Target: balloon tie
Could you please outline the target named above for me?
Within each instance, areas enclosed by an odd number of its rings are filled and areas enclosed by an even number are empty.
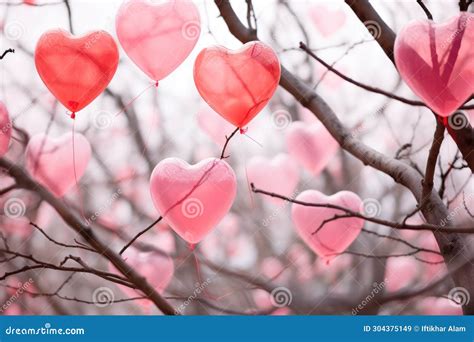
[[[157,89],[159,85],[159,81],[156,81],[154,84],[154,85]]]
[[[76,116],[76,112],[71,112],[70,117],[71,119],[75,120]]]
[[[200,264],[197,256],[195,252],[196,252],[196,244],[191,244],[191,242],[188,246],[189,249],[193,255],[195,264],[195,268],[198,282],[197,287],[201,288],[205,297],[208,299],[213,300],[218,300],[218,298],[216,297],[211,296],[208,292],[206,288],[209,284],[206,279],[206,282],[203,282],[202,277]]]
[[[248,127],[244,127],[246,128],[239,128],[240,134],[246,134],[247,130],[248,132]]]

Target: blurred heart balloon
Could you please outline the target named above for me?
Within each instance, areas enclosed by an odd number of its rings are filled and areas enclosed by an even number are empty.
[[[187,0],[177,0],[161,1],[154,3],[148,0],[129,0],[122,3],[116,17],[116,31],[120,44],[133,62],[154,81],[162,80],[177,68],[190,54],[197,42],[200,35],[201,26],[199,12],[195,4]]]
[[[198,111],[196,117],[198,125],[211,139],[216,144],[221,147],[225,144],[226,140],[226,136],[230,136],[235,129],[232,125],[210,108],[207,105]]]
[[[203,160],[197,164],[191,166],[184,161],[176,158],[167,158],[159,163],[153,171],[150,181],[150,189],[153,202],[156,208],[176,233],[190,244],[195,244],[201,241],[211,229],[215,227],[229,211],[236,195],[236,177],[233,170],[225,161],[213,158]]]
[[[305,243],[318,255],[323,258],[330,259],[346,250],[358,236],[364,224],[364,220],[356,217],[350,217],[334,220],[326,223],[320,228],[321,225],[324,221],[345,213],[341,210],[330,208],[306,206],[298,204],[292,204],[292,219],[298,233]],[[296,199],[298,201],[319,204],[330,204],[340,206],[359,213],[362,203],[361,199],[354,193],[347,191],[341,191],[331,196],[327,196],[320,192],[313,190],[308,190],[301,193]]]
[[[395,258],[389,258],[386,265],[385,280],[386,285],[387,283],[387,290],[391,292],[395,292],[414,284],[418,277],[420,273],[420,268],[418,263],[416,259],[409,257],[399,257]]]
[[[474,14],[462,12],[445,23],[437,24],[429,20],[420,20],[412,22],[403,28],[397,36],[394,48],[395,62],[401,76],[413,91],[417,95],[437,114],[445,117],[450,115],[474,94],[474,48]]]
[[[73,156],[73,133],[67,133],[55,139],[49,137],[43,134],[35,135],[30,141],[26,150],[26,167],[30,174],[41,184],[51,191],[57,197],[63,197],[76,183],[76,176],[78,181],[85,172],[91,156],[91,148],[89,143],[85,137],[78,133],[74,133],[74,159]]]
[[[80,37],[75,37],[61,29],[46,31],[40,38],[35,48],[35,64],[40,77],[51,92],[67,109],[74,113],[82,109],[94,100],[108,85],[116,71],[119,57],[117,45],[112,37],[106,31],[95,31]]]
[[[342,29],[345,24],[346,20],[345,12],[341,9],[332,9],[327,6],[323,5],[316,5],[309,10],[310,17],[318,30],[324,37],[328,37],[332,35],[341,29]]]
[[[12,125],[7,108],[6,107],[3,102],[0,102],[0,157],[6,154],[8,150],[11,137]]]
[[[286,142],[289,154],[299,162],[302,166],[315,175],[318,175],[328,164],[333,158],[337,152],[338,148],[338,143],[331,135],[323,125],[319,122],[309,125],[302,122],[292,122],[286,132]]]
[[[244,128],[265,106],[273,95],[278,85],[280,78],[280,64],[276,54],[269,46],[257,41],[245,43],[241,49],[234,51],[218,46],[203,49],[196,59],[194,67],[194,81],[201,96],[215,111],[236,127]]]
[[[291,159],[288,155],[281,153],[272,159],[268,159],[260,156],[255,157],[250,160],[247,166],[247,175],[249,183],[254,183],[255,187],[260,189],[270,191],[285,196],[291,197],[299,180],[299,168],[295,161]],[[264,196],[271,202],[277,204],[281,204],[283,200],[276,198]]]
[[[134,268],[138,272],[145,277],[152,287],[158,292],[162,294],[169,284],[173,277],[174,271],[174,263],[170,256],[155,252],[142,253],[133,248],[128,248],[123,255],[128,264]],[[129,297],[138,297],[144,295],[140,291],[122,285],[118,285],[121,290]],[[112,272],[117,270],[111,263],[109,268]]]

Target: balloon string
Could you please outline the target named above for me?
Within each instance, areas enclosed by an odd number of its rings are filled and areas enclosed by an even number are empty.
[[[72,136],[72,145],[73,169],[75,181],[75,184],[77,191],[79,199],[79,206],[81,213],[82,216],[85,221],[87,221],[85,215],[80,188],[78,182],[76,167],[75,148],[75,122],[76,124],[74,112],[73,114],[72,112],[71,117],[72,119],[73,117]]]
[[[189,249],[193,255],[195,264],[195,268],[197,276],[198,282],[198,287],[202,287],[204,296],[208,299],[214,300],[218,300],[218,298],[211,296],[206,289],[207,285],[205,286],[204,282],[202,281],[202,277],[200,265],[198,258],[196,254],[196,244],[189,244]]]
[[[117,116],[124,112],[125,112],[126,109],[148,90],[153,87],[158,87],[159,83],[160,82],[156,81],[145,88],[141,91],[127,103],[123,106],[123,107],[119,112],[114,115]]]

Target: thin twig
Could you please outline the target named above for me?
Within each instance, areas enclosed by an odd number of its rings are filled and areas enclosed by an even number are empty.
[[[122,255],[137,239],[151,229],[163,219],[163,216],[161,216],[143,230],[141,231],[136,235],[120,250],[119,255]]]

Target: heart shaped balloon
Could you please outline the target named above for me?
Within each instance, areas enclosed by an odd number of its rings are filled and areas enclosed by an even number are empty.
[[[154,81],[158,81],[166,77],[178,67],[190,54],[197,42],[200,35],[200,18],[198,9],[193,2],[186,0],[177,0],[163,1],[154,3],[148,0],[129,0],[122,4],[116,16],[116,31],[120,44],[133,62]]]
[[[147,253],[139,253],[135,248],[128,248],[125,252],[123,256],[126,260],[126,262],[147,279],[151,286],[159,293],[163,293],[169,284],[173,277],[174,271],[174,264],[172,259],[168,255],[151,252]],[[142,296],[145,295],[138,290],[137,290],[121,285],[117,286],[128,296],[132,298]],[[116,268],[110,263],[109,270],[117,272]]]
[[[326,6],[322,5],[316,5],[310,9],[309,13],[312,20],[314,24],[318,30],[324,37],[328,37],[332,35],[338,31],[342,29],[346,21],[346,15],[342,9],[332,9]]]
[[[153,171],[150,181],[150,189],[153,202],[156,208],[176,233],[190,244],[195,244],[201,241],[209,231],[215,227],[229,211],[236,195],[236,177],[233,170],[225,161],[213,158],[206,159],[192,166],[177,158],[167,158],[159,163]]]
[[[12,125],[7,108],[6,107],[3,102],[0,102],[0,157],[1,157],[6,154],[8,150],[11,137]]]
[[[346,250],[358,236],[364,224],[364,220],[356,217],[342,218],[325,223],[323,227],[319,228],[324,221],[345,213],[341,210],[329,208],[305,206],[298,204],[292,204],[292,219],[298,233],[305,243],[318,255],[323,258],[330,259]],[[320,192],[313,190],[308,190],[301,193],[296,199],[298,201],[319,204],[330,204],[340,206],[359,213],[362,203],[361,199],[354,193],[347,191],[341,191],[331,196],[327,196]]]
[[[36,46],[35,53],[35,64],[40,77],[51,92],[67,109],[74,113],[82,109],[94,100],[108,85],[116,71],[119,57],[117,45],[112,37],[106,31],[95,31],[80,37],[75,37],[61,29],[49,30],[41,36]]]
[[[247,176],[249,183],[254,183],[255,187],[289,197],[292,197],[299,180],[299,168],[295,161],[291,159],[288,155],[282,153],[270,160],[260,156],[255,157],[250,160],[247,166]],[[283,200],[276,198],[264,196],[270,201],[275,204],[281,204]]]
[[[394,48],[395,61],[401,76],[413,91],[417,95],[437,114],[445,117],[450,115],[466,101],[470,98],[474,91],[474,48],[474,13],[462,12],[445,23],[437,24],[429,20],[419,20],[411,23],[404,27],[397,36]]]
[[[235,129],[232,125],[210,108],[206,104],[206,107],[202,108],[198,111],[196,116],[197,122],[200,128],[211,138],[214,143],[221,147],[225,144],[226,140],[226,136],[230,136]]]
[[[258,41],[254,41],[245,44],[241,49],[234,51],[218,46],[203,49],[196,58],[194,69],[194,81],[201,96],[215,111],[235,126],[242,128],[254,118],[265,106],[274,94],[280,79],[280,66],[278,58],[273,49]]]
[[[76,176],[78,181],[84,174],[91,156],[91,148],[89,143],[85,137],[79,133],[74,133],[74,157],[73,154],[73,133],[67,133],[56,139],[48,137],[43,134],[35,135],[29,142],[26,151],[26,167],[30,174],[41,184],[51,191],[57,197],[63,197],[76,183]]]
[[[385,282],[387,286],[387,290],[391,292],[396,292],[402,289],[414,284],[420,274],[420,269],[419,264],[414,258],[406,257],[401,258],[397,257],[398,258],[389,258],[386,265]]]
[[[328,164],[334,157],[338,150],[338,143],[320,122],[315,123],[311,125],[301,122],[292,122],[286,132],[286,142],[288,150],[291,156],[297,160],[302,166],[315,175],[318,175]]]

